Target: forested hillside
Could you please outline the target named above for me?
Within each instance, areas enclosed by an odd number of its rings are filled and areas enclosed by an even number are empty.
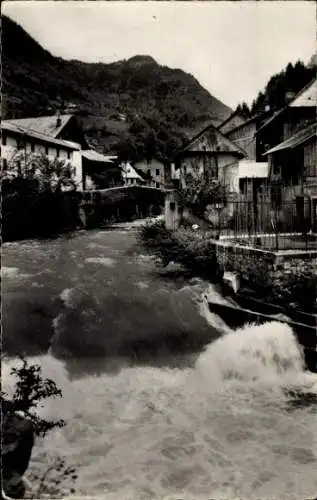
[[[155,60],[148,56],[135,56],[130,59],[107,64],[99,63],[94,64],[77,61],[68,61],[55,57],[45,50],[18,25],[8,18],[3,17],[2,22],[2,59],[3,67],[2,76],[3,114],[4,118],[46,115],[63,109],[65,104],[74,103],[90,142],[101,151],[118,151],[121,155],[137,158],[144,155],[166,158],[181,145],[187,136],[195,132],[209,122],[218,124],[230,114],[231,109],[208,93],[193,76],[179,69],[173,69],[157,64]]]
[[[296,94],[316,76],[316,55],[314,55],[307,66],[303,62],[299,61],[294,64],[289,63],[285,69],[271,77],[264,90],[260,91],[258,95],[249,108],[244,102],[239,105],[238,110],[247,117],[262,112],[265,108],[265,106],[270,106],[270,110],[276,110],[282,108],[286,103],[285,97],[288,92]]]

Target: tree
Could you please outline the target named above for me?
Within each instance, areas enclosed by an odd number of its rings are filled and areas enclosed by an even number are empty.
[[[69,161],[58,158],[51,159],[45,154],[26,153],[22,150],[16,150],[8,162],[8,172],[5,173],[6,177],[13,178],[20,177],[29,180],[33,180],[37,181],[39,192],[47,191],[60,192],[63,190],[76,190],[76,183],[74,179],[74,170]]]
[[[186,177],[186,186],[181,191],[183,202],[186,205],[192,208],[192,210],[198,214],[204,214],[207,205],[210,205],[218,203],[224,203],[226,198],[225,187],[217,180],[210,180],[196,177],[188,173]]]
[[[250,117],[250,115],[251,111],[250,111],[249,107],[246,102],[243,102],[237,106],[236,111],[239,114],[244,118],[246,119]]]
[[[22,150],[17,150],[8,162],[8,170],[1,173],[2,201],[2,236],[5,241],[30,237],[47,236],[56,235],[65,229],[71,229],[77,225],[77,206],[78,200],[75,194],[64,196],[63,191],[69,191],[75,193],[77,188],[72,165],[67,161],[57,158],[51,159],[46,156],[32,153],[26,153]]]
[[[49,398],[62,397],[62,392],[51,379],[43,379],[40,365],[30,364],[22,357],[20,358],[22,364],[12,368],[11,374],[17,379],[13,393],[10,397],[6,392],[1,391],[2,429],[2,474],[3,494],[13,498],[23,498],[26,490],[26,481],[23,476],[28,467],[34,442],[34,436],[44,436],[53,429],[65,426],[64,420],[50,420],[40,417],[36,410],[43,401]],[[38,482],[36,498],[39,498],[42,493],[58,494],[60,486],[65,484],[66,479],[70,477],[73,482],[76,478],[75,469],[67,466],[64,459],[58,457],[54,459],[41,476],[32,475],[32,485],[28,484],[29,488],[33,489]]]
[[[36,364],[29,364],[23,357],[19,357],[23,366],[12,367],[11,373],[17,380],[13,394],[10,398],[7,393],[1,391],[1,399],[6,419],[10,419],[16,412],[23,412],[32,423],[35,435],[41,436],[45,436],[47,432],[57,427],[63,427],[66,423],[62,420],[52,421],[41,418],[36,412],[38,405],[44,400],[48,398],[62,397],[62,392],[51,379],[43,379],[40,366]]]

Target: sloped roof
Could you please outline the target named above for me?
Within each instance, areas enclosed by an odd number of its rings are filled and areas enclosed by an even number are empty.
[[[6,120],[9,122],[16,125],[21,126],[25,129],[29,129],[40,133],[54,137],[57,137],[61,131],[65,126],[68,122],[74,115],[70,114],[65,114],[59,116],[55,115],[47,116],[33,117],[29,118]],[[61,124],[57,125],[57,121],[58,117],[60,119],[60,123]]]
[[[261,126],[257,133],[261,131],[274,121],[278,117],[282,115],[289,107],[317,107],[317,78],[315,78],[295,95],[291,102],[278,111]]]
[[[225,134],[229,133],[231,130],[245,123],[246,119],[236,110],[225,120],[218,126],[218,130]]]
[[[82,157],[83,157],[90,161],[106,163],[114,163],[114,159],[116,159],[116,157],[103,155],[94,150],[90,149],[92,150],[86,150],[82,151]]]
[[[265,120],[266,117],[271,116],[271,112],[270,110],[268,111],[264,111],[256,114],[252,116],[246,120],[242,123],[231,129],[226,135],[228,135],[228,136],[233,132],[253,122],[260,122],[260,123]]]
[[[247,156],[246,152],[229,139],[212,124],[210,124],[201,131],[183,148],[179,150],[176,154],[176,156],[188,152],[215,153],[230,153],[234,154],[238,156]]]
[[[289,105],[291,107],[312,107],[317,106],[317,78],[312,81],[299,92],[292,101]]]
[[[127,164],[123,169],[123,174],[124,178],[129,179],[138,179],[144,181],[140,174],[139,175],[131,164]]]
[[[80,145],[77,143],[60,139],[57,139],[48,135],[29,129],[23,127],[16,124],[11,121],[3,120],[1,122],[1,129],[18,134],[24,136],[31,137],[45,143],[50,144],[62,146],[67,149],[76,150],[80,150]]]
[[[266,155],[279,151],[287,149],[292,149],[302,144],[311,138],[317,135],[317,122],[310,125],[299,131],[286,140],[264,153]]]

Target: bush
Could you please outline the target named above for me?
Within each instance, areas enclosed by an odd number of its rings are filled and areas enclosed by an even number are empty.
[[[65,424],[63,420],[55,421],[48,421],[40,417],[35,411],[39,404],[45,399],[52,397],[62,397],[62,392],[57,387],[54,381],[47,379],[43,379],[41,375],[41,367],[36,364],[29,365],[27,361],[21,357],[22,366],[13,367],[11,372],[17,379],[13,395],[9,398],[5,392],[1,392],[1,397],[3,408],[5,412],[6,418],[9,418],[17,412],[23,412],[32,423],[35,435],[44,436],[48,431],[58,427],[63,427]]]
[[[180,264],[195,275],[208,278],[218,278],[220,275],[220,270],[217,261],[214,243],[213,243],[208,234],[201,233],[197,233],[191,229],[182,228],[177,231],[172,231],[165,228],[164,223],[160,221],[153,224],[148,224],[142,227],[139,236],[139,240],[142,245],[160,261],[163,266],[167,266],[171,262]]]
[[[317,276],[308,272],[285,274],[285,272],[281,272],[280,275],[276,276],[272,290],[272,297],[273,301],[283,304],[289,304],[294,303],[306,308],[311,308],[316,302]]]
[[[180,244],[174,235],[172,231],[166,229],[164,224],[161,220],[157,222],[145,224],[141,229],[139,235],[139,240],[143,247],[152,253],[162,264],[165,268],[170,262],[178,262],[180,256],[184,250],[183,245]]]
[[[26,485],[23,476],[28,467],[34,443],[34,436],[45,436],[47,432],[65,425],[64,420],[49,420],[40,417],[36,411],[37,407],[47,398],[63,397],[61,391],[51,379],[42,379],[41,368],[38,364],[29,364],[25,359],[21,358],[22,365],[12,368],[11,374],[17,378],[12,396],[1,390],[2,436],[2,468],[3,490],[6,495],[13,498],[23,498],[26,490]],[[53,494],[59,493],[58,488],[66,486],[65,482],[67,478],[74,482],[76,478],[75,470],[67,466],[64,459],[57,457],[52,464],[47,466],[47,469],[41,477],[33,475],[31,489],[37,486],[37,499],[43,493],[47,492]]]

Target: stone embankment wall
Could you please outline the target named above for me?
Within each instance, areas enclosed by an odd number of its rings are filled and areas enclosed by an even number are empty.
[[[258,290],[262,291],[263,295],[275,300],[291,300],[295,298],[294,292],[302,291],[308,293],[307,300],[313,299],[313,294],[316,294],[317,266],[317,251],[289,252],[273,252],[260,250],[255,248],[238,246],[229,243],[215,242],[216,250],[217,260],[221,268],[225,271],[230,271],[239,274],[242,282]]]

